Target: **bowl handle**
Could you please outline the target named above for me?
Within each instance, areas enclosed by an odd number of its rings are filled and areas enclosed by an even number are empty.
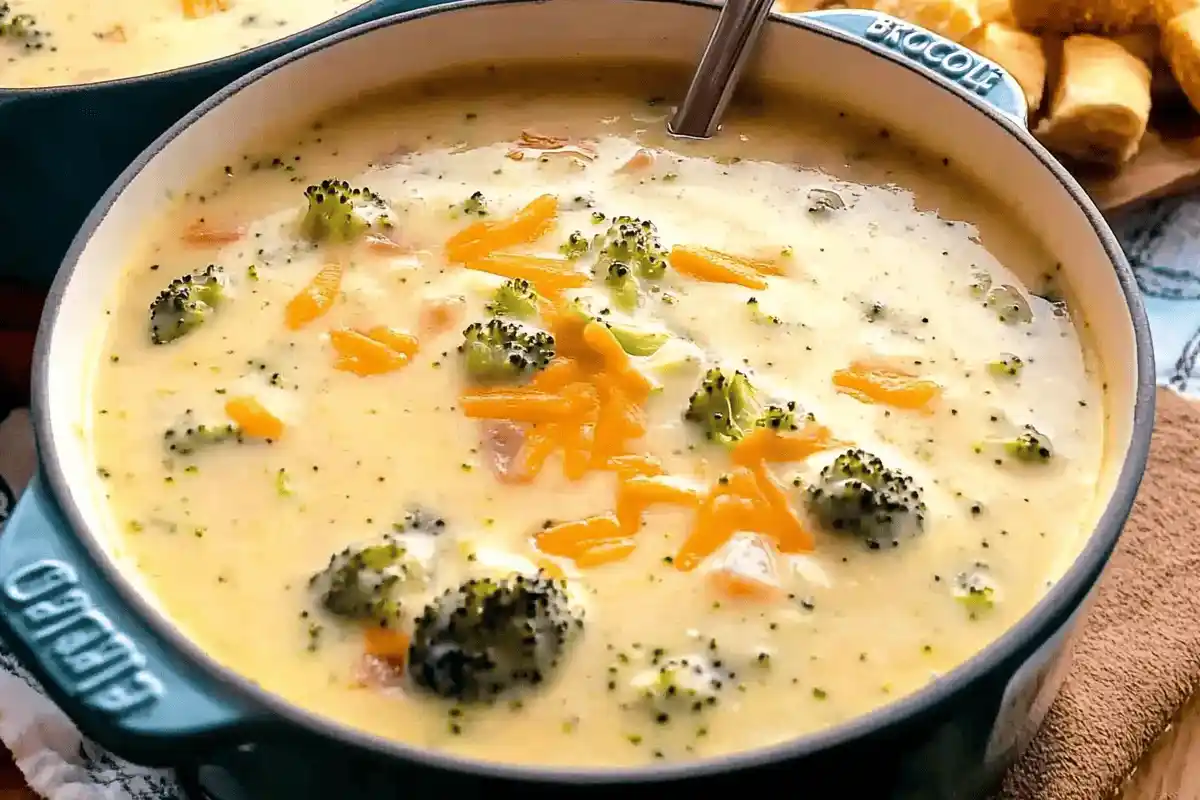
[[[119,756],[146,765],[168,765],[200,756],[209,745],[235,746],[251,739],[250,730],[267,716],[214,677],[207,676],[162,638],[148,630],[139,613],[121,598],[77,539],[39,475],[30,484],[0,536],[0,636],[38,680],[52,700],[76,723],[83,733]]]
[[[1024,128],[1028,125],[1028,111],[1023,90],[1013,77],[996,63],[963,46],[914,24],[875,11],[845,9],[808,12],[804,17],[851,36],[873,50],[900,62],[913,65],[936,81],[954,86],[980,98]]]

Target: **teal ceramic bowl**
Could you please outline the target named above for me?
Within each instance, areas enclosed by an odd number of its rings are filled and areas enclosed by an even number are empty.
[[[16,90],[0,88],[0,157],[7,190],[0,194],[0,231],[4,231],[4,246],[0,250],[0,280],[13,280],[37,286],[49,286],[75,233],[97,200],[128,164],[163,131],[214,92],[270,60],[352,26],[390,14],[434,5],[433,0],[370,0],[337,17],[284,38],[216,60],[159,73],[99,83]]]

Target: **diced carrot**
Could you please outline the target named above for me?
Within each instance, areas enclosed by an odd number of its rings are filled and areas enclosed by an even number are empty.
[[[252,396],[242,396],[229,399],[225,405],[225,411],[229,418],[239,426],[243,434],[251,437],[265,439],[271,441],[280,439],[285,431],[283,422]]]
[[[550,422],[573,418],[581,412],[576,399],[560,394],[552,394],[529,389],[516,388],[508,390],[492,391],[485,390],[462,396],[461,407],[466,416],[473,418],[505,419],[517,422]]]
[[[293,330],[301,328],[328,312],[336,300],[340,290],[343,273],[342,266],[334,261],[322,267],[305,288],[290,300],[285,310],[285,321],[287,326]]]
[[[416,337],[397,328],[385,326],[377,326],[366,331],[366,336],[382,344],[396,352],[411,357],[419,351],[419,341]]]
[[[880,361],[854,361],[848,368],[836,371],[832,379],[837,391],[849,395],[862,402],[877,403],[910,410],[925,410],[941,395],[941,387],[935,382],[921,378],[908,370]]]
[[[330,331],[330,341],[339,357],[335,363],[335,369],[349,372],[362,377],[388,373],[399,369],[408,363],[408,357],[404,353],[396,351],[383,342],[352,329],[344,328]]]
[[[726,569],[719,569],[708,573],[709,583],[717,592],[727,598],[737,600],[748,600],[760,603],[767,603],[779,601],[786,595],[779,586],[757,578]]]
[[[466,299],[458,294],[426,300],[421,309],[419,322],[421,330],[432,333],[440,333],[448,330],[458,324],[464,315],[466,308]]]
[[[202,221],[198,220],[186,227],[181,237],[186,244],[197,247],[208,247],[231,243],[244,237],[245,231],[242,227],[224,228],[219,228],[208,225]]]
[[[584,569],[600,566],[622,560],[632,554],[636,548],[636,543],[631,539],[617,539],[596,544],[586,549],[573,559],[577,567]]]
[[[674,559],[674,566],[681,571],[692,571],[728,541],[734,533],[745,529],[756,518],[758,509],[751,500],[732,494],[716,494],[710,496],[701,507],[688,537]]]
[[[754,475],[758,489],[765,499],[768,512],[766,529],[759,531],[775,538],[782,553],[801,553],[813,550],[815,543],[812,533],[806,528],[793,507],[785,490],[764,466],[760,465],[754,469]]]
[[[767,288],[767,283],[756,270],[742,261],[715,250],[698,247],[674,246],[668,255],[668,259],[672,267],[681,274],[703,281],[741,285],[747,288],[759,290]]]
[[[805,422],[798,430],[785,432],[770,428],[756,428],[735,445],[731,455],[733,462],[741,466],[752,467],[760,463],[783,463],[803,460],[816,453],[844,445],[836,439],[828,428],[815,422]]]
[[[372,625],[364,629],[364,648],[367,655],[383,659],[393,665],[403,664],[407,658],[410,642],[410,638],[408,634],[400,630]]]
[[[607,541],[623,539],[617,520],[612,515],[600,515],[579,520],[562,523],[540,531],[534,537],[534,543],[538,550],[547,555],[566,557],[574,559],[577,555],[595,545]]]
[[[463,263],[480,259],[502,249],[535,242],[552,228],[558,215],[558,202],[555,196],[547,194],[536,198],[510,218],[504,220],[475,222],[449,239],[445,246],[446,256],[451,262]]]
[[[655,163],[655,152],[646,148],[641,148],[635,152],[633,156],[622,166],[616,170],[616,174],[625,174],[639,172],[649,168]]]
[[[640,475],[649,476],[662,475],[665,471],[658,459],[650,455],[623,455],[606,459],[605,468],[616,472],[619,480],[625,480],[631,477]]]
[[[481,258],[467,261],[465,265],[468,269],[485,272],[507,278],[528,280],[542,293],[554,292],[586,286],[589,282],[589,276],[575,269],[573,262],[565,259],[540,257],[496,252]]]
[[[583,374],[577,362],[568,358],[555,358],[543,369],[536,374],[529,383],[529,387],[548,392],[557,392],[569,385],[583,380]]]

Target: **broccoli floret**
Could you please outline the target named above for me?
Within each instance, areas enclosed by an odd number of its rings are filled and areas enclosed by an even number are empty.
[[[590,248],[590,244],[587,238],[579,231],[572,232],[566,242],[559,247],[559,251],[565,256],[570,259],[576,259],[581,257],[587,253]]]
[[[507,281],[496,290],[491,301],[487,306],[487,311],[496,316],[503,316],[518,319],[530,319],[537,315],[539,297],[530,282],[524,279],[514,279]]]
[[[821,471],[818,483],[807,488],[807,505],[822,525],[834,531],[853,534],[863,538],[870,549],[878,549],[885,545],[895,547],[904,538],[920,531],[923,527],[926,508],[923,498],[923,490],[908,476],[899,470],[886,466],[880,458],[860,449],[851,449],[840,455]]]
[[[637,357],[645,357],[654,355],[671,338],[670,334],[664,331],[645,330],[626,325],[616,324],[609,324],[608,326],[614,337],[627,354]]]
[[[388,534],[378,543],[363,547],[349,547],[333,555],[325,568],[310,578],[309,585],[316,594],[322,607],[334,615],[351,620],[384,626],[397,624],[401,616],[400,596],[403,591],[424,586],[426,575],[420,563],[409,555],[406,547],[397,539]]]
[[[365,233],[374,226],[385,228],[391,227],[390,209],[379,195],[366,188],[357,188],[342,180],[327,179],[316,185],[310,185],[304,192],[309,205],[300,224],[303,235],[313,242],[336,241],[349,241]]]
[[[618,308],[624,311],[630,311],[638,307],[640,300],[640,291],[638,281],[630,267],[624,263],[616,262],[609,265],[605,279],[605,283],[609,290],[613,304]]]
[[[13,13],[9,3],[0,1],[0,40],[7,40],[19,45],[27,50],[35,50],[42,49],[49,34],[39,26],[36,20],[32,15],[21,13]]]
[[[996,587],[988,575],[981,569],[977,569],[970,572],[959,573],[955,578],[954,595],[964,606],[968,610],[970,617],[974,619],[994,607],[996,600]]]
[[[793,431],[798,430],[797,409],[796,403],[789,402],[784,405],[768,405],[759,416],[755,423],[757,427],[765,427],[780,431]]]
[[[150,306],[150,336],[153,343],[159,345],[169,343],[190,332],[202,324],[224,299],[226,280],[224,270],[218,265],[210,265],[202,270],[184,275],[171,281],[167,288],[160,292]]]
[[[747,306],[750,310],[752,318],[756,323],[770,325],[781,325],[782,321],[778,316],[772,315],[762,311],[759,301],[756,297],[751,297],[747,302]]]
[[[1022,432],[1014,439],[1005,443],[1005,449],[1007,453],[1022,461],[1034,463],[1041,463],[1048,462],[1053,456],[1053,449],[1049,438],[1030,425],[1025,425]]]
[[[484,383],[511,382],[521,379],[545,367],[555,355],[555,342],[553,336],[543,331],[515,322],[494,318],[484,323],[472,323],[463,332],[464,342],[458,349],[463,355],[467,372],[473,380]]]
[[[164,446],[171,455],[189,455],[200,449],[230,441],[242,442],[242,434],[238,426],[231,423],[220,423],[214,424],[200,423],[195,420],[193,412],[189,410],[183,416],[178,423],[166,430],[163,435]]]
[[[484,217],[488,215],[487,201],[481,191],[476,191],[461,203],[451,207],[452,217],[466,216],[471,216]]]
[[[1007,284],[991,287],[987,290],[984,302],[985,306],[995,311],[1000,322],[1012,325],[1031,322],[1033,318],[1032,311],[1027,300],[1022,292],[1015,287]]]
[[[667,721],[672,714],[687,712],[698,713],[717,704],[720,695],[730,679],[728,675],[717,668],[712,661],[702,656],[692,655],[688,656],[666,658],[660,663],[634,676],[630,684],[656,720]]]
[[[703,377],[699,388],[691,396],[683,418],[700,426],[707,439],[727,444],[740,440],[757,419],[761,411],[756,391],[746,374],[741,371],[728,372],[719,368],[709,368]]]
[[[662,279],[666,269],[666,252],[658,239],[656,226],[652,222],[627,216],[613,217],[608,231],[595,237],[592,244],[598,255],[598,264],[606,273],[610,264],[624,264],[634,272],[637,277],[649,280]]]
[[[988,371],[993,375],[999,377],[1014,378],[1019,377],[1024,366],[1024,361],[1018,356],[1011,354],[1004,354],[998,359],[988,363]]]
[[[546,680],[565,654],[574,633],[583,626],[582,615],[572,609],[563,583],[541,576],[514,575],[501,579],[474,579],[447,591],[428,605],[416,621],[408,661],[409,672],[415,684],[445,698],[469,702],[491,699],[505,692],[536,686]]]

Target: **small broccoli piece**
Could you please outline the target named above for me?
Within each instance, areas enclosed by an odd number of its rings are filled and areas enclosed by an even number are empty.
[[[539,297],[529,280],[521,279],[513,279],[507,281],[496,290],[491,301],[486,306],[488,312],[496,316],[510,317],[516,319],[530,319],[537,315]]]
[[[955,579],[953,594],[966,608],[973,619],[993,608],[995,604],[997,591],[993,582],[987,574],[981,569],[977,569],[970,572],[959,573]]]
[[[37,50],[43,48],[49,33],[40,27],[36,20],[32,15],[21,13],[14,14],[9,3],[0,1],[0,40],[7,40],[19,45],[27,50]]]
[[[627,354],[637,357],[646,357],[654,355],[671,338],[670,334],[664,331],[645,330],[619,324],[609,324],[608,326],[614,337]]]
[[[590,244],[588,239],[579,231],[572,232],[566,242],[559,247],[559,252],[569,259],[576,259],[581,257],[587,253],[590,249]]]
[[[730,680],[728,674],[718,669],[713,662],[702,656],[690,655],[663,659],[661,663],[635,675],[630,683],[646,707],[656,719],[665,721],[670,715],[683,712],[698,713],[717,704],[721,693]]]
[[[699,388],[691,395],[684,419],[701,427],[707,439],[729,445],[741,439],[758,418],[761,408],[756,391],[746,374],[739,370],[731,373],[719,368],[709,368],[703,377]]]
[[[807,488],[807,505],[822,525],[834,531],[853,534],[863,538],[870,549],[878,549],[885,545],[898,546],[901,540],[923,529],[926,508],[923,498],[923,491],[909,476],[898,470],[886,466],[880,458],[860,449],[849,449],[821,471],[818,483]]]
[[[777,316],[766,313],[761,308],[759,301],[756,297],[751,297],[747,302],[747,306],[750,310],[752,318],[756,323],[770,325],[782,325],[782,320]]]
[[[405,590],[423,587],[426,577],[424,570],[418,561],[411,557],[403,544],[391,535],[385,535],[380,543],[362,547],[348,547],[330,557],[328,565],[310,578],[309,586],[317,594],[321,606],[333,615],[351,620],[386,626],[397,624],[401,616],[400,594]]]
[[[1046,463],[1053,457],[1053,449],[1049,438],[1030,425],[1025,425],[1022,432],[1014,439],[1005,443],[1005,452],[1022,461],[1033,463]]]
[[[593,248],[598,254],[598,264],[606,272],[611,264],[624,264],[639,278],[650,280],[662,279],[666,269],[666,252],[658,239],[656,226],[652,222],[627,216],[613,217],[608,231],[595,237],[592,244]]]
[[[451,207],[451,211],[452,217],[469,216],[486,217],[489,213],[486,199],[481,191],[476,191],[470,195],[467,199],[460,203]]]
[[[408,510],[400,521],[393,524],[393,529],[398,533],[422,533],[437,536],[445,531],[446,525],[444,518],[419,507],[415,507]]]
[[[390,209],[379,195],[366,188],[357,188],[342,180],[328,179],[317,185],[310,185],[305,191],[308,207],[300,223],[301,231],[305,237],[314,242],[337,241],[350,241],[365,233],[374,226],[385,228],[391,227]]]
[[[434,599],[416,621],[408,661],[409,673],[416,685],[447,698],[468,702],[491,699],[505,692],[536,686],[548,678],[565,654],[575,632],[583,627],[582,615],[571,608],[564,584],[541,575],[531,576],[516,574],[502,579],[472,579]]]
[[[987,292],[984,302],[985,306],[996,311],[999,322],[1012,325],[1031,322],[1033,318],[1032,311],[1027,300],[1020,290],[1013,286],[1007,284],[991,287]]]
[[[1018,356],[1011,354],[1003,354],[999,359],[989,362],[987,366],[989,372],[993,375],[999,377],[1015,378],[1019,377],[1024,366],[1024,361]]]
[[[971,275],[971,281],[968,288],[970,293],[974,298],[982,300],[986,298],[992,286],[993,281],[990,274],[981,270],[974,270]]]
[[[629,266],[624,263],[617,262],[609,265],[605,279],[605,283],[609,290],[613,304],[618,308],[624,311],[630,311],[638,307],[640,300],[640,291],[638,281]]]
[[[240,443],[243,439],[240,429],[232,423],[209,424],[196,422],[193,412],[189,410],[183,416],[178,423],[167,429],[163,435],[164,446],[171,455],[189,455],[201,449],[230,441],[235,441]]]
[[[515,322],[494,318],[484,323],[472,323],[463,332],[464,342],[458,349],[463,355],[467,372],[473,380],[484,383],[516,381],[544,368],[556,354],[554,337],[543,331]]]
[[[150,335],[152,343],[160,345],[171,342],[189,333],[203,323],[224,299],[226,277],[223,269],[216,265],[210,265],[202,270],[184,275],[171,281],[167,288],[160,292],[150,306]]]
[[[764,427],[782,431],[794,431],[799,429],[797,418],[797,407],[795,402],[789,402],[784,405],[768,405],[759,416],[755,423],[756,427]]]
[[[877,301],[873,301],[868,303],[864,303],[864,319],[868,322],[873,323],[879,321],[887,316],[887,307],[884,303]]]

